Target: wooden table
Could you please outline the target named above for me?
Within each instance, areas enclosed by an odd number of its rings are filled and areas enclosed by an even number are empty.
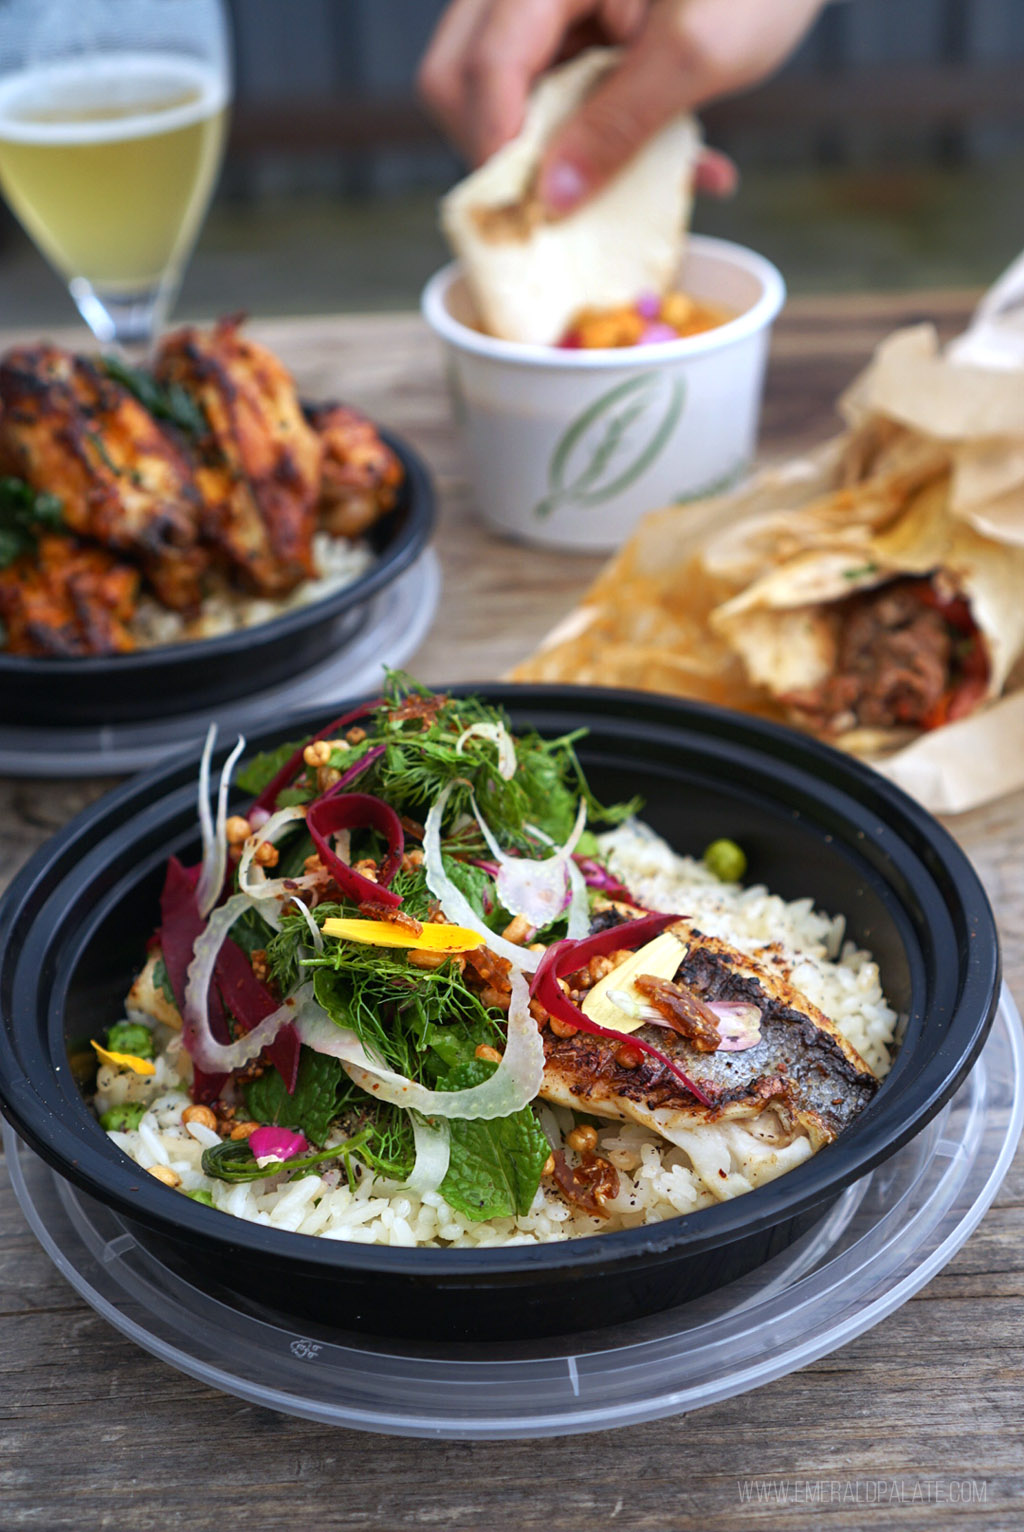
[[[588,1437],[473,1445],[371,1437],[299,1422],[213,1392],[138,1350],[77,1299],[37,1246],[6,1183],[0,1184],[0,1527],[141,1532],[305,1529],[506,1528],[590,1532],[609,1526],[649,1529],[816,1528],[946,1528],[969,1517],[986,1530],[1024,1525],[1024,1329],[1024,1158],[1020,1157],[980,1230],[939,1277],[889,1319],[837,1353],[765,1388],[683,1418]],[[393,316],[279,322],[256,327],[293,367],[307,396],[346,396],[412,439],[436,473],[443,509],[437,541],[446,586],[436,625],[411,667],[430,682],[494,678],[524,654],[575,600],[599,566],[596,559],[538,552],[496,541],[477,524],[449,419],[434,345],[416,318]],[[946,334],[960,327],[970,307],[970,294],[794,300],[778,326],[768,387],[764,449],[771,456],[813,443],[835,429],[832,401],[880,337],[900,323],[934,317]],[[950,824],[981,870],[1002,925],[1007,980],[1024,996],[1024,792]],[[110,784],[0,781],[0,883],[57,827]],[[789,1506],[743,1503],[737,1482],[755,1477],[788,1484]],[[974,1504],[955,1501],[967,1481]],[[822,1482],[826,1503],[807,1503]]]

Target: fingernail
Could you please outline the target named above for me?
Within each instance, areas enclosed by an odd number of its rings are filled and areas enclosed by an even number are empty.
[[[587,182],[581,171],[572,163],[565,161],[556,161],[545,170],[539,187],[541,199],[549,209],[557,213],[567,213],[582,200],[587,190]]]

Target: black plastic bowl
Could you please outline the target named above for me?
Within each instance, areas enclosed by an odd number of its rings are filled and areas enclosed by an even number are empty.
[[[257,1226],[198,1205],[137,1169],[107,1139],[75,1084],[69,1053],[115,1017],[157,917],[158,892],[169,853],[196,856],[195,755],[133,780],[80,815],[21,871],[0,908],[0,1099],[15,1128],[59,1173],[118,1211],[145,1245],[194,1281],[303,1319],[379,1333],[444,1339],[540,1336],[624,1321],[695,1296],[754,1268],[802,1233],[844,1189],[918,1133],[955,1091],[981,1049],[998,1002],[999,956],[993,917],[978,877],[949,834],[917,805],[864,766],[792,732],[719,710],[635,694],[572,688],[480,687],[509,709],[514,727],[533,725],[548,736],[587,727],[578,750],[598,794],[607,800],[643,794],[646,819],[680,850],[698,853],[718,835],[736,838],[749,854],[749,875],[789,899],[805,895],[847,917],[849,934],[878,957],[887,994],[907,1020],[893,1071],[873,1102],[836,1142],[777,1181],[738,1199],[653,1226],[542,1246],[483,1250],[393,1249],[322,1240]],[[290,720],[254,743],[263,747],[312,729],[339,709]]]
[[[361,628],[370,600],[399,576],[423,551],[432,536],[436,517],[435,497],[429,473],[419,456],[401,440],[381,430],[380,435],[400,459],[406,473],[395,508],[371,528],[367,537],[377,558],[356,581],[316,601],[244,630],[125,654],[63,658],[17,656],[0,653],[0,715],[7,725],[86,726],[133,723],[205,710],[255,691],[265,691],[307,670],[350,640]]]

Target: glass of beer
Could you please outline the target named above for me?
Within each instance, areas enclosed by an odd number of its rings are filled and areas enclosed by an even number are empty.
[[[210,198],[222,155],[231,89],[227,19],[221,0],[5,0],[0,6],[0,190],[41,251],[65,279],[82,315],[101,343],[147,349],[168,314]]]

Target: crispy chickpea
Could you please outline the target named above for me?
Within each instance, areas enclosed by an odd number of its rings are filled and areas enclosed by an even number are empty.
[[[567,1039],[577,1035],[578,1028],[571,1024],[563,1021],[556,1017],[550,1017],[549,1024],[551,1030],[558,1038]]]
[[[481,991],[479,997],[484,1006],[508,1012],[511,1002],[511,993],[499,990],[491,985],[487,985]]]
[[[532,1017],[537,1022],[540,1029],[547,1025],[549,1018],[548,1012],[538,1000],[534,999],[529,1002],[529,1010]]]
[[[157,1164],[149,1168],[149,1174],[168,1187],[177,1188],[181,1183],[181,1178],[179,1174],[168,1166]]]
[[[234,815],[226,819],[225,832],[227,843],[232,846],[240,846],[249,837],[251,830],[249,822],[244,816]]]
[[[279,852],[277,847],[268,841],[263,841],[258,845],[254,854],[254,861],[261,867],[267,868],[276,866],[279,860]]]
[[[622,1044],[615,1050],[614,1057],[616,1063],[622,1068],[631,1069],[637,1068],[641,1064],[643,1057],[642,1051],[633,1044],[627,1042]]]
[[[378,867],[376,862],[370,858],[364,858],[353,864],[353,871],[373,882],[378,882]]]
[[[412,966],[424,970],[436,970],[449,960],[451,955],[446,953],[415,948],[410,948],[407,954],[408,963]]]
[[[230,1138],[235,1141],[246,1140],[256,1131],[260,1124],[254,1121],[244,1121],[235,1124],[231,1129],[230,1134]]]
[[[424,854],[422,850],[417,847],[409,851],[404,852],[402,860],[402,871],[418,870],[423,864],[424,860]]]
[[[217,1131],[217,1119],[215,1114],[208,1105],[191,1104],[182,1112],[182,1123],[186,1125],[193,1123]]]
[[[487,1060],[496,1063],[500,1063],[502,1059],[502,1054],[496,1049],[489,1045],[481,1044],[475,1048],[474,1058]]]
[[[325,792],[335,785],[341,778],[341,772],[336,768],[321,764],[317,769],[317,785],[320,792]]]
[[[533,930],[528,920],[521,914],[515,916],[501,933],[503,939],[516,944],[522,944]]]
[[[313,742],[306,746],[303,752],[304,763],[308,766],[318,768],[329,763],[331,752],[331,745],[326,741],[321,740]]]
[[[547,1177],[553,1175],[555,1168],[555,1159],[552,1152],[547,1158],[542,1168],[541,1175]]]
[[[690,323],[695,306],[693,300],[681,292],[671,292],[662,301],[660,308],[660,320],[678,330],[684,330]]]
[[[346,735],[346,739],[350,745],[357,745],[363,742],[367,738],[366,730],[358,726],[354,726],[347,731]]]
[[[580,1125],[568,1133],[566,1141],[569,1146],[578,1152],[592,1151],[596,1148],[598,1140],[598,1133],[591,1125]]]

